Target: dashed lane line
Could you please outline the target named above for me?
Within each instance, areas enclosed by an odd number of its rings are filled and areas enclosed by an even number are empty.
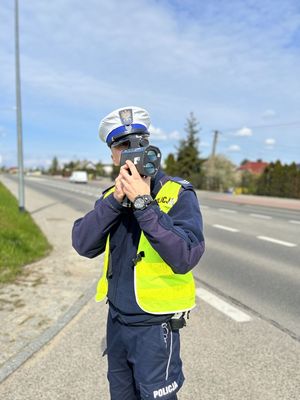
[[[285,246],[288,247],[297,247],[297,244],[292,243],[269,237],[265,236],[256,236],[256,238],[262,240]],[[212,226],[218,229],[219,229],[231,232],[240,232],[238,229],[225,226],[217,224],[213,224]]]
[[[218,210],[223,212],[228,213],[234,214],[238,212],[237,211],[229,209],[221,208],[218,209]]]
[[[269,220],[273,218],[270,216],[259,214],[257,214],[251,213],[250,216],[257,218]]]
[[[254,213],[250,213],[246,215],[248,215],[252,216],[252,217],[261,219],[270,220],[274,218],[272,217],[267,215]],[[239,211],[223,208],[218,208],[218,211],[220,211],[224,213],[233,214],[237,214],[238,212]],[[292,224],[296,224],[300,225],[300,220],[289,220],[288,222]],[[201,205],[199,202],[199,204],[201,207],[201,209],[208,209],[212,207]]]
[[[269,237],[265,236],[257,236],[258,239],[270,242],[281,245],[288,247],[297,247],[297,244],[292,243],[284,241]]]
[[[215,228],[224,230],[232,232],[239,232],[239,230],[234,228],[229,227],[217,224],[214,224],[213,227],[215,227]]]
[[[243,309],[250,313],[253,318],[258,318],[270,324],[284,333],[288,335],[293,339],[300,343],[300,335],[290,330],[282,325],[278,322],[272,319],[267,317],[254,309],[250,307],[233,297],[232,297],[206,282],[196,276],[195,275],[195,280],[200,284],[207,288],[211,292],[215,293],[219,296],[228,300],[231,304],[235,304],[239,309]]]
[[[197,297],[209,304],[216,309],[229,317],[237,322],[249,322],[252,318],[247,314],[238,309],[239,308],[234,307],[221,299],[208,291],[202,288],[197,288],[196,291]]]

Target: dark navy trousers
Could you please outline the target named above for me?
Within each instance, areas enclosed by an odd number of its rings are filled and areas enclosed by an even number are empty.
[[[179,331],[172,331],[168,323],[163,323],[158,325],[142,326],[130,326],[122,324],[117,319],[113,319],[108,312],[107,335],[108,377],[110,389],[111,400],[177,400],[176,394],[183,384],[184,378],[182,371],[182,363],[180,357],[180,342]]]

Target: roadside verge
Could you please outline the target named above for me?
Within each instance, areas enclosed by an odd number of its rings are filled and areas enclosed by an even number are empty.
[[[93,295],[93,289],[99,275],[99,266],[102,262],[99,258],[91,260],[80,257],[71,246],[71,231],[74,220],[82,216],[79,212],[64,204],[46,196],[34,190],[26,188],[26,207],[53,247],[51,254],[47,257],[24,267],[24,273],[13,283],[0,285],[0,314],[1,322],[0,345],[0,381],[5,378],[56,334],[80,309]],[[4,176],[0,176],[1,181],[16,197],[17,191],[17,184]]]

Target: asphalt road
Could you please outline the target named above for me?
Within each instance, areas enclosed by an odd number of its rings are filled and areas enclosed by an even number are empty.
[[[209,285],[219,290],[260,314],[264,318],[273,321],[283,329],[289,330],[291,335],[297,337],[300,341],[300,224],[296,224],[295,221],[300,221],[300,215],[293,211],[272,209],[264,207],[257,207],[243,206],[241,212],[241,206],[222,204],[210,205],[203,208],[207,249],[201,268],[195,268],[196,276]]]
[[[300,235],[299,212],[256,206],[241,206],[207,198],[200,193],[200,201],[204,218],[207,250],[203,260],[195,269],[198,307],[193,312],[187,328],[182,331],[182,353],[187,381],[180,395],[180,400],[195,399],[256,400],[299,399],[300,387]],[[105,345],[105,305],[91,301],[59,335],[13,374],[0,387],[0,397],[7,400],[32,399],[109,399],[105,375],[106,361],[99,356]],[[67,182],[38,178],[28,178],[25,184],[58,201],[65,202],[82,213],[89,212],[102,189],[94,184],[76,185]]]
[[[198,267],[194,270],[196,278],[208,287],[256,313],[262,318],[268,320],[300,341],[300,211],[289,210],[260,206],[232,204],[225,201],[212,200],[200,192],[199,198],[205,225],[206,252]],[[66,202],[71,206],[84,214],[90,210],[103,189],[107,186],[107,182],[92,183],[85,185],[72,184],[66,181],[36,178],[28,178],[26,184],[37,189],[59,201]]]

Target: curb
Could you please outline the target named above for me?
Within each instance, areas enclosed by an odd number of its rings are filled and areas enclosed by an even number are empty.
[[[20,367],[24,363],[44,346],[48,343],[71,321],[88,302],[95,294],[96,286],[96,280],[91,287],[84,292],[81,296],[67,311],[64,315],[59,318],[55,324],[50,327],[44,332],[41,334],[29,344],[25,346],[22,350],[5,362],[0,369],[0,383],[1,383]]]

